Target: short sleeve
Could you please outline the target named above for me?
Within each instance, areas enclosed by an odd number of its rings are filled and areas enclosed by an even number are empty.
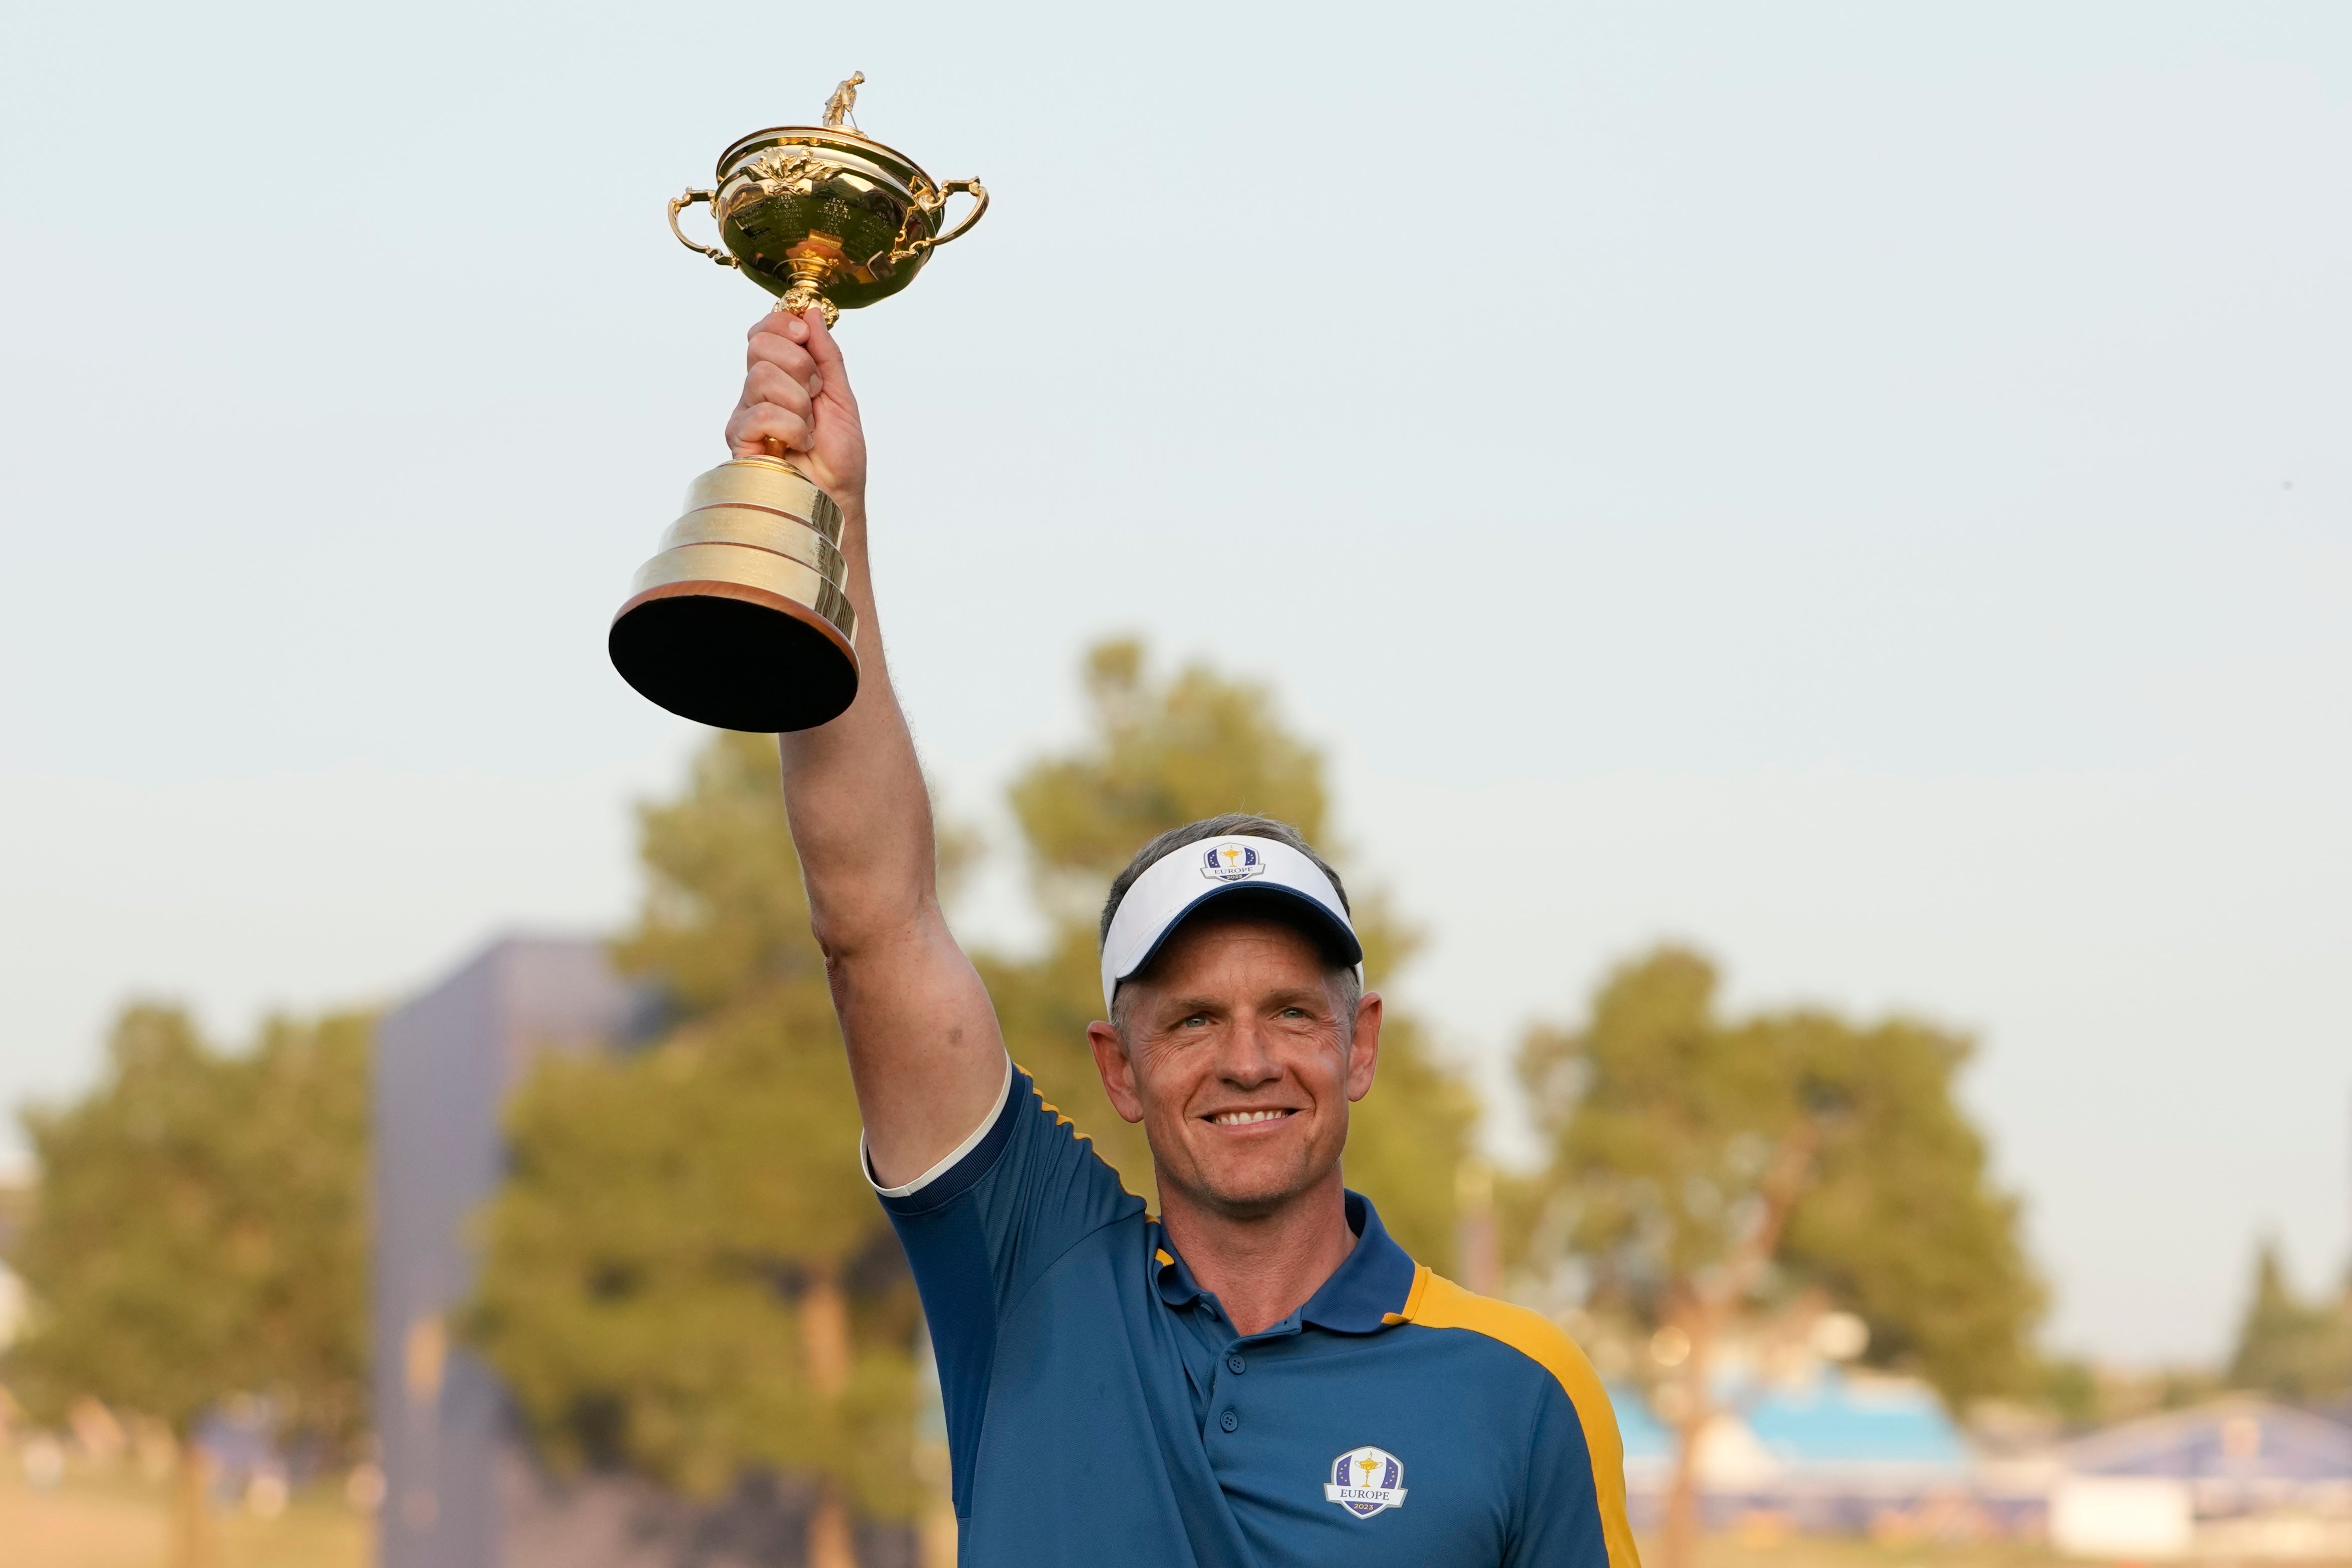
[[[1116,1173],[1066,1117],[1041,1098],[1028,1074],[1008,1064],[1006,1086],[991,1118],[941,1163],[904,1187],[877,1189],[908,1256],[917,1283],[940,1371],[959,1516],[968,1516],[968,1489],[1002,1317],[1070,1247],[1102,1226],[1142,1212],[1142,1200],[1124,1191]]]

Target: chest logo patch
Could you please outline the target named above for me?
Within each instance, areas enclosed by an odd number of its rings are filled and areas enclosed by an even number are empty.
[[[1349,1450],[1333,1460],[1323,1489],[1327,1500],[1360,1518],[1370,1518],[1387,1509],[1402,1507],[1406,1498],[1402,1460],[1380,1447],[1366,1446]]]

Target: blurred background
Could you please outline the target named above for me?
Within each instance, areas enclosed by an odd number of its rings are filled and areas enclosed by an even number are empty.
[[[1411,1023],[1349,1163],[1418,1256],[1567,1322],[1612,1383],[1653,1556],[1754,1561],[2352,1556],[2352,466],[2340,436],[2352,399],[2352,17],[2330,5],[1353,7],[906,6],[838,14],[480,5],[20,8],[0,57],[0,277],[15,307],[0,373],[0,1556],[47,1564],[936,1562],[951,1546],[919,1312],[870,1198],[763,745],[702,732],[642,702],[605,663],[602,631],[692,476],[715,461],[761,294],[676,247],[661,207],[747,130],[807,119],[857,68],[860,125],[942,177],[983,176],[994,206],[905,294],[842,325],[872,440],[876,570],[895,670],[943,806],[958,931],[984,961],[1015,1049],[1130,1174],[1144,1156],[1086,1079],[1089,900],[1129,847],[1169,823],[1237,806],[1286,815],[1328,844],[1377,912],[1379,979]],[[1678,1473],[1705,1538],[1664,1530]]]

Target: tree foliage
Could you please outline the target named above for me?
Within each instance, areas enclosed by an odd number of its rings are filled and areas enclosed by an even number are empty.
[[[1101,1016],[1097,921],[1110,880],[1141,846],[1161,831],[1224,812],[1252,812],[1288,822],[1328,854],[1328,800],[1321,753],[1285,727],[1266,689],[1197,665],[1155,679],[1139,642],[1117,639],[1094,647],[1084,665],[1091,731],[1075,751],[1037,760],[1012,785],[1011,801],[1052,933],[1044,952],[1031,959],[983,958],[980,963],[1013,1053],[1054,1103],[1073,1118],[1134,1192],[1154,1196],[1150,1153],[1141,1128],[1123,1121],[1108,1108],[1086,1040],[1086,1026]],[[1349,1184],[1370,1195],[1402,1246],[1441,1268],[1451,1267],[1455,1240],[1454,1170],[1465,1150],[1475,1107],[1465,1085],[1435,1058],[1417,1020],[1392,1007],[1383,1024],[1381,1061],[1372,1093],[1352,1109],[1346,1169]],[[1391,914],[1376,889],[1349,889],[1371,985],[1378,987],[1409,958],[1419,938]]]
[[[205,1411],[233,1394],[269,1396],[286,1427],[339,1445],[363,1427],[368,1017],[354,1014],[268,1022],[253,1049],[231,1056],[210,1047],[179,1008],[143,1004],[126,1008],[111,1031],[104,1080],[75,1105],[23,1113],[40,1173],[30,1221],[10,1257],[34,1303],[27,1334],[8,1353],[9,1387],[44,1417],[83,1395],[162,1420],[184,1438]]]
[[[2276,1241],[2265,1240],[2257,1250],[2252,1292],[2229,1372],[2229,1381],[2236,1387],[2259,1390],[2290,1399],[2311,1399],[2341,1393],[2352,1384],[2352,1300],[2305,1301],[2293,1288]]]
[[[781,802],[773,742],[763,737],[719,733],[698,757],[684,797],[641,811],[641,851],[649,881],[639,922],[614,948],[621,967],[661,986],[675,1024],[653,1048],[633,1055],[541,1059],[508,1110],[510,1175],[484,1219],[485,1264],[467,1332],[508,1382],[546,1455],[559,1466],[622,1462],[705,1496],[723,1490],[746,1470],[775,1466],[825,1479],[868,1516],[904,1516],[920,1500],[910,1479],[912,1342],[918,1307],[885,1216],[859,1174],[857,1110]]]
[[[1869,1323],[1873,1361],[1918,1370],[1954,1402],[2021,1388],[2032,1373],[2027,1339],[2043,1300],[2019,1238],[2019,1204],[1990,1183],[1985,1144],[1953,1096],[1953,1081],[1973,1048],[1967,1039],[1906,1018],[1857,1026],[1822,1010],[1799,1009],[1726,1021],[1716,1011],[1717,973],[1700,955],[1668,946],[1621,968],[1603,984],[1581,1028],[1537,1028],[1523,1044],[1518,1068],[1551,1149],[1537,1190],[1564,1221],[1565,1245],[1590,1260],[1597,1306],[1655,1325],[1681,1295],[1700,1292],[1763,1212],[1767,1180],[1780,1152],[1795,1149],[1805,1169],[1757,1289],[1767,1298],[1815,1289]]]

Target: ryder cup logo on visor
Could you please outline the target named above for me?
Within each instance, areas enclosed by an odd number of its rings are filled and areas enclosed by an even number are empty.
[[[1402,1461],[1378,1447],[1364,1446],[1341,1454],[1332,1463],[1324,1489],[1326,1498],[1359,1518],[1369,1518],[1389,1508],[1402,1508],[1406,1499]]]
[[[1202,873],[1203,877],[1231,882],[1263,874],[1266,868],[1256,849],[1244,844],[1227,843],[1211,847],[1203,856]]]

